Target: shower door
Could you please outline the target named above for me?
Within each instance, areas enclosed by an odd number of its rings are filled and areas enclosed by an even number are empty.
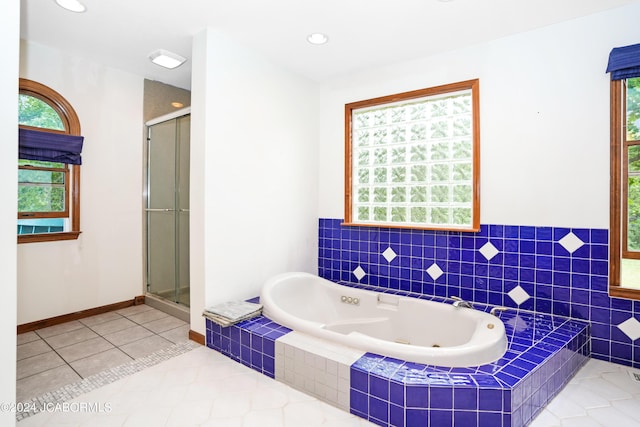
[[[148,125],[147,145],[146,214],[147,292],[182,305],[189,306],[189,170],[190,116],[186,115]]]

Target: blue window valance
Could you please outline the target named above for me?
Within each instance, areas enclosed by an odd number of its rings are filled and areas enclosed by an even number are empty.
[[[81,164],[81,154],[84,137],[79,136],[27,129],[19,128],[19,159],[25,159],[79,165]]]
[[[609,58],[608,66],[606,72],[611,72],[611,80],[620,80],[629,78],[640,77],[640,44],[635,44],[629,46],[619,47],[612,49]]]

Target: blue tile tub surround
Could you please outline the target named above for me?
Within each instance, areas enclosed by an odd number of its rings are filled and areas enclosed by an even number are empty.
[[[263,316],[259,316],[228,327],[222,327],[206,318],[206,346],[211,348],[249,367],[270,377],[275,379],[275,341],[280,337],[292,331],[291,330],[274,322]]]
[[[518,427],[527,425],[558,392],[587,360],[589,355],[589,328],[587,323],[552,315],[515,311],[501,314],[509,337],[509,349],[501,359],[491,364],[466,368],[448,368],[412,363],[368,353],[351,366],[351,412],[379,425],[402,426],[418,425],[480,427]]]
[[[565,384],[588,358],[590,345],[588,323],[552,315],[513,310],[499,314],[505,325],[509,343],[507,353],[493,364],[463,368],[449,368],[413,363],[370,353],[366,354],[351,366],[350,394],[351,412],[379,425],[390,426],[439,426],[518,427],[526,425]],[[205,321],[207,346],[270,377],[275,377],[275,341],[291,330],[261,316],[224,329],[209,320]]]
[[[636,330],[640,329],[640,302],[608,297],[608,229],[595,229],[483,224],[477,233],[342,226],[342,219],[321,219],[319,223],[319,275],[332,281],[366,284],[385,291],[409,291],[419,295],[447,297],[456,296],[478,303],[500,305],[585,320],[591,323],[592,357],[640,368],[640,337],[618,327],[625,322]]]

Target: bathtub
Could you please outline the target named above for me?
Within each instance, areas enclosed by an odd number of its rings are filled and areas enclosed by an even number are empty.
[[[308,273],[290,272],[271,277],[262,287],[260,299],[265,317],[291,329],[358,349],[411,362],[448,367],[461,367],[482,365],[496,361],[507,351],[507,339],[503,322],[496,316],[471,308],[457,307],[449,304],[347,287]]]

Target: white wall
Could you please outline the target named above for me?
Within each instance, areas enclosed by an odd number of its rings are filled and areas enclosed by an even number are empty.
[[[208,32],[204,30],[194,36],[192,48],[191,122],[190,145],[190,217],[189,221],[190,229],[190,329],[204,335],[205,329],[201,315],[205,305],[205,265],[206,241],[205,183],[208,170],[205,164],[205,152],[207,148],[207,135],[209,127],[214,125],[207,120],[208,112],[207,99],[211,98],[208,77],[208,70],[215,65],[208,54]]]
[[[480,78],[481,180],[481,223],[608,228],[609,212],[609,77],[605,72],[610,48],[640,42],[640,3],[630,6],[555,25],[468,48],[336,79],[323,85],[321,91],[319,156],[320,160],[319,217],[343,218],[344,103],[475,78]]]
[[[192,329],[204,333],[200,302],[209,305],[234,299],[241,299],[257,296],[263,282],[273,274],[295,270],[316,272],[317,255],[317,89],[315,84],[273,64],[210,28],[195,36],[194,45],[194,70],[192,82],[192,157],[203,156],[199,166],[192,164],[191,195],[204,197],[202,229],[197,229],[192,221],[192,243],[191,254],[202,249],[202,275],[192,271],[192,305],[191,309]],[[202,233],[200,244],[193,233]],[[191,205],[192,218],[197,221],[194,211],[195,205]],[[195,284],[196,275],[201,282]]]
[[[62,94],[72,105],[78,114],[85,139],[81,175],[81,234],[78,240],[72,241],[35,243],[18,245],[18,325],[29,322],[131,299],[143,294],[142,247],[142,202],[143,78],[94,63],[42,45],[22,42],[20,56],[20,76],[43,83]]]
[[[3,4],[0,20],[0,47],[3,53],[2,67],[0,67],[0,140],[5,142],[0,147],[0,197],[3,201],[0,211],[0,283],[2,283],[2,298],[0,298],[0,340],[2,344],[0,354],[0,364],[3,368],[0,384],[0,402],[7,403],[15,402],[16,366],[16,231],[15,221],[17,205],[16,201],[17,185],[16,159],[17,155],[17,112],[16,103],[18,91],[20,1],[12,0]],[[11,411],[0,411],[0,425],[15,425],[15,414]]]

